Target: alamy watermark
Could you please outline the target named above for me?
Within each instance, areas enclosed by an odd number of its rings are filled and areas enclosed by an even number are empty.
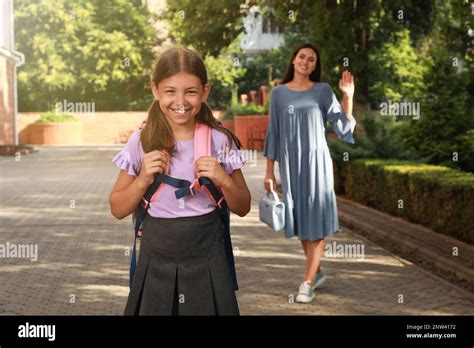
[[[24,325],[19,325],[18,330],[18,338],[46,338],[50,341],[55,341],[56,334],[55,326],[54,324],[46,325],[41,325],[31,324],[27,321]]]
[[[257,158],[258,154],[257,150],[241,150],[228,149],[224,150],[219,150],[217,154],[218,161],[221,163],[231,164],[240,163],[244,162],[246,166],[247,165],[254,168],[257,164]]]
[[[334,242],[325,245],[324,250],[324,256],[330,258],[353,258],[363,260],[365,256],[365,244],[344,244],[338,243],[334,241]]]
[[[75,102],[67,101],[65,98],[62,102],[58,102],[55,106],[55,110],[57,114],[65,114],[65,113],[69,114],[82,115],[95,116],[95,102]]]
[[[411,117],[414,119],[419,119],[420,115],[420,102],[393,102],[389,99],[388,102],[382,102],[380,105],[380,112],[382,116],[404,116]]]
[[[0,258],[23,258],[30,259],[30,261],[35,262],[38,260],[38,244],[17,244],[11,243],[7,241],[5,244],[0,244]]]

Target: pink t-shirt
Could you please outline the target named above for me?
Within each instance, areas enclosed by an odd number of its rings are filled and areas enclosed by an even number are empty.
[[[195,196],[189,195],[179,199],[175,198],[175,188],[167,184],[155,201],[151,203],[148,212],[152,217],[169,218],[197,216],[209,213],[216,209],[216,205],[212,202],[206,192],[204,192],[201,188]],[[246,153],[238,150],[235,143],[233,142],[231,151],[226,153],[226,149],[228,145],[228,139],[226,134],[212,128],[212,147],[211,152],[212,156],[218,158],[227,174],[231,174],[234,170],[242,168],[246,161]],[[194,159],[194,139],[188,140],[176,141],[176,154],[171,158],[170,169],[170,175],[176,178],[185,179],[191,182],[195,181],[195,171],[193,163]],[[112,162],[116,164],[118,168],[122,169],[129,175],[138,176],[139,174],[144,152],[140,140],[141,130],[137,130],[130,137],[127,143],[121,151],[113,158]]]

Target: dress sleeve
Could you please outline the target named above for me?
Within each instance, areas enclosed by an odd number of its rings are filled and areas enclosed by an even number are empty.
[[[279,162],[280,160],[279,132],[279,120],[278,109],[276,101],[276,94],[274,90],[271,96],[269,112],[270,117],[268,130],[265,139],[263,155],[269,159],[274,160]]]
[[[127,143],[119,153],[114,157],[112,161],[118,168],[123,170],[129,175],[134,176],[138,176],[140,171],[142,155],[142,150],[140,141],[140,137],[141,131],[139,130],[133,133],[129,138]]]
[[[334,93],[329,85],[327,85],[327,89],[324,94],[324,98],[323,102],[325,113],[325,120],[330,123],[334,131],[340,139],[346,142],[353,144],[355,143],[353,136],[354,129],[356,124],[356,121],[354,117],[349,119],[344,111],[341,106]]]

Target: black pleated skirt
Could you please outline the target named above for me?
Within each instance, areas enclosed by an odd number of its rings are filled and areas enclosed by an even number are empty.
[[[223,225],[218,210],[197,217],[172,218],[157,218],[147,215],[143,223],[142,236],[138,261],[132,285],[125,309],[124,315],[239,315],[239,310],[225,254]]]

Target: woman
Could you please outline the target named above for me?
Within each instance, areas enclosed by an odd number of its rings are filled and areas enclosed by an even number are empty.
[[[296,302],[310,303],[315,297],[314,290],[326,279],[320,268],[320,262],[324,248],[324,238],[334,235],[339,229],[336,201],[334,190],[332,162],[325,135],[325,126],[328,121],[339,138],[349,143],[354,143],[353,132],[356,122],[352,114],[354,87],[354,79],[350,72],[344,71],[338,86],[344,96],[340,105],[328,83],[320,82],[321,70],[321,59],[318,49],[310,43],[305,43],[295,49],[280,85],[273,89],[270,106],[270,123],[265,142],[264,155],[267,159],[267,167],[264,186],[268,192],[276,181],[274,174],[274,162],[278,160],[286,209],[285,216],[285,236],[289,238],[297,236],[301,242],[306,258],[306,272],[304,280],[300,286]]]

